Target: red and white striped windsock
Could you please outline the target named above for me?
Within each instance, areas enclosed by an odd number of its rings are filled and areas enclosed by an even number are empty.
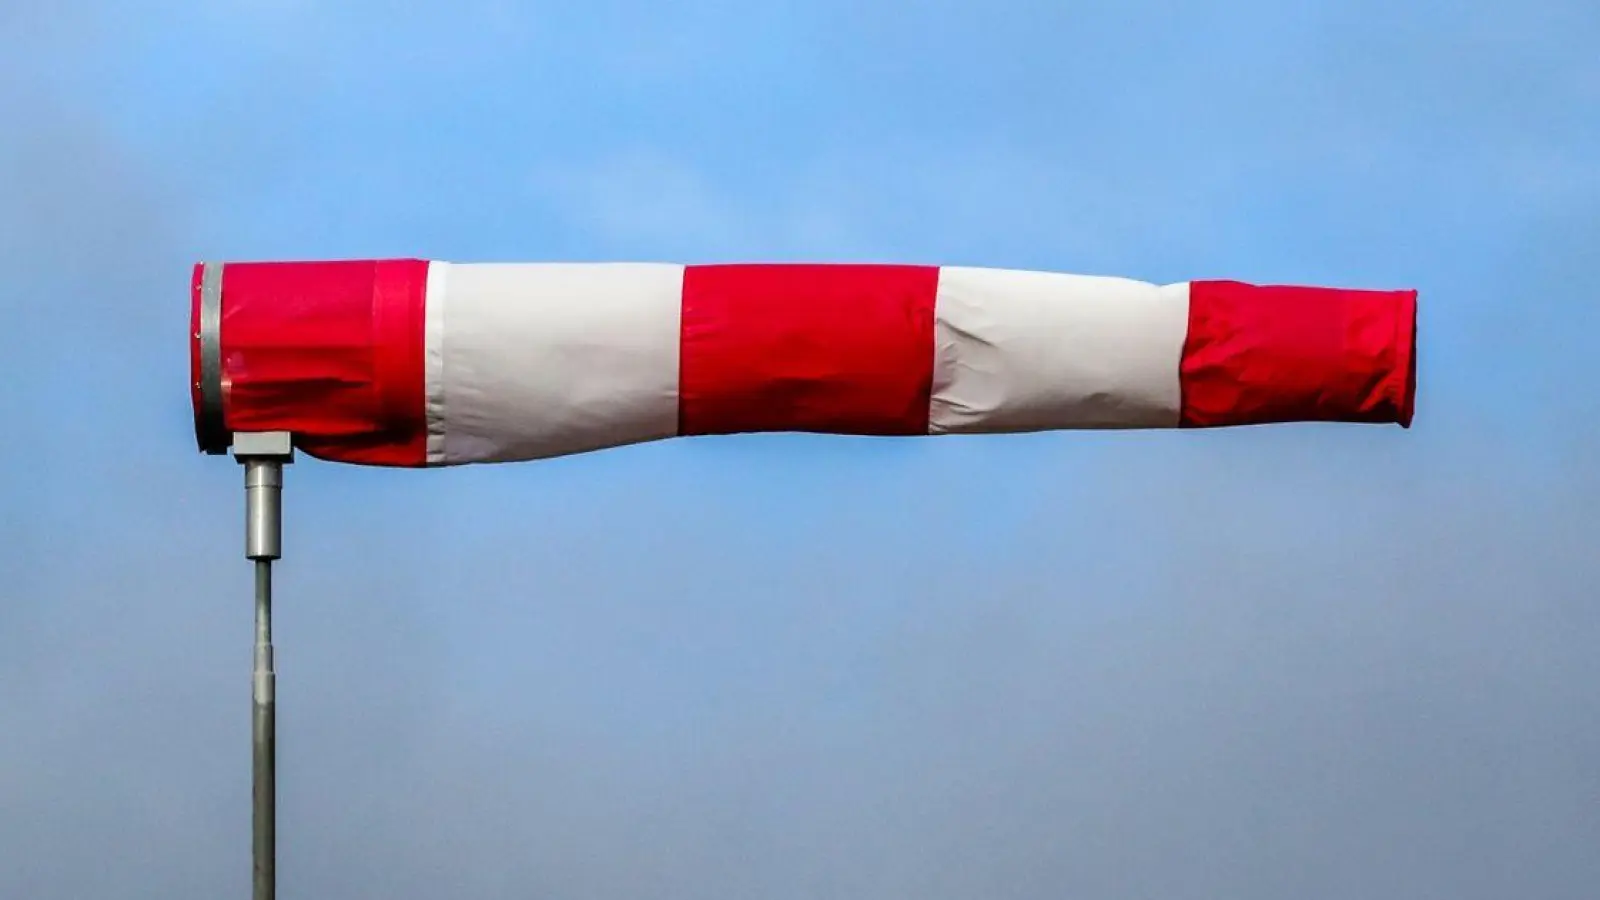
[[[1304,421],[1410,424],[1415,390],[1416,292],[1252,285],[1229,280],[1158,285],[1120,278],[983,268],[891,265],[472,264],[403,260],[207,263],[194,266],[191,377],[200,448],[225,453],[235,431],[289,431],[302,451],[323,459],[375,465],[430,466],[538,459],[685,435],[783,431],[873,435],[989,433],[1067,429],[1212,427]]]

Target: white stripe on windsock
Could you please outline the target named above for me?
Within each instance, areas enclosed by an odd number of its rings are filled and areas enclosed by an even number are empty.
[[[1132,279],[982,268],[942,267],[935,309],[935,355],[929,433],[1009,432],[1069,428],[1176,427],[1181,413],[1180,364],[1188,326],[1189,288],[1187,283],[1160,286]]]
[[[429,273],[428,346],[438,345],[438,367],[428,366],[429,465],[538,459],[670,437],[677,434],[682,265],[670,264],[456,264],[436,280]]]
[[[444,415],[444,342],[446,325],[444,315],[447,304],[449,277],[452,265],[446,262],[433,261],[428,263],[424,300],[424,395],[426,430],[426,460],[429,465],[442,465],[446,457],[446,423]]]

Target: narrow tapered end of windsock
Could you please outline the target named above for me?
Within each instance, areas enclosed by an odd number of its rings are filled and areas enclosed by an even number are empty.
[[[1415,410],[1416,372],[1417,290],[1361,290],[1315,287],[1251,285],[1232,281],[1196,281],[1191,284],[1188,330],[1181,365],[1183,427],[1217,427],[1301,421],[1328,421],[1411,426]]]

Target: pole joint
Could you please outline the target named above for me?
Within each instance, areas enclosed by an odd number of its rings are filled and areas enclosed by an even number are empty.
[[[293,462],[293,447],[291,435],[286,432],[260,432],[234,434],[232,448],[235,459],[245,467],[246,511],[246,557],[253,560],[275,560],[281,557],[282,537],[282,516],[281,495],[283,480],[283,466]]]

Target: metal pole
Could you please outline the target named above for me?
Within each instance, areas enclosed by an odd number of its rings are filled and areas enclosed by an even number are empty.
[[[253,784],[253,900],[275,900],[275,678],[271,632],[271,561],[264,559],[255,561],[256,589],[255,614],[255,643],[252,700]]]
[[[255,562],[255,601],[252,694],[252,729],[253,769],[252,812],[253,900],[275,900],[275,670],[272,631],[272,562],[281,557],[283,466],[292,461],[292,446],[289,434],[237,434],[234,439],[234,455],[245,467],[246,509],[246,556]]]

